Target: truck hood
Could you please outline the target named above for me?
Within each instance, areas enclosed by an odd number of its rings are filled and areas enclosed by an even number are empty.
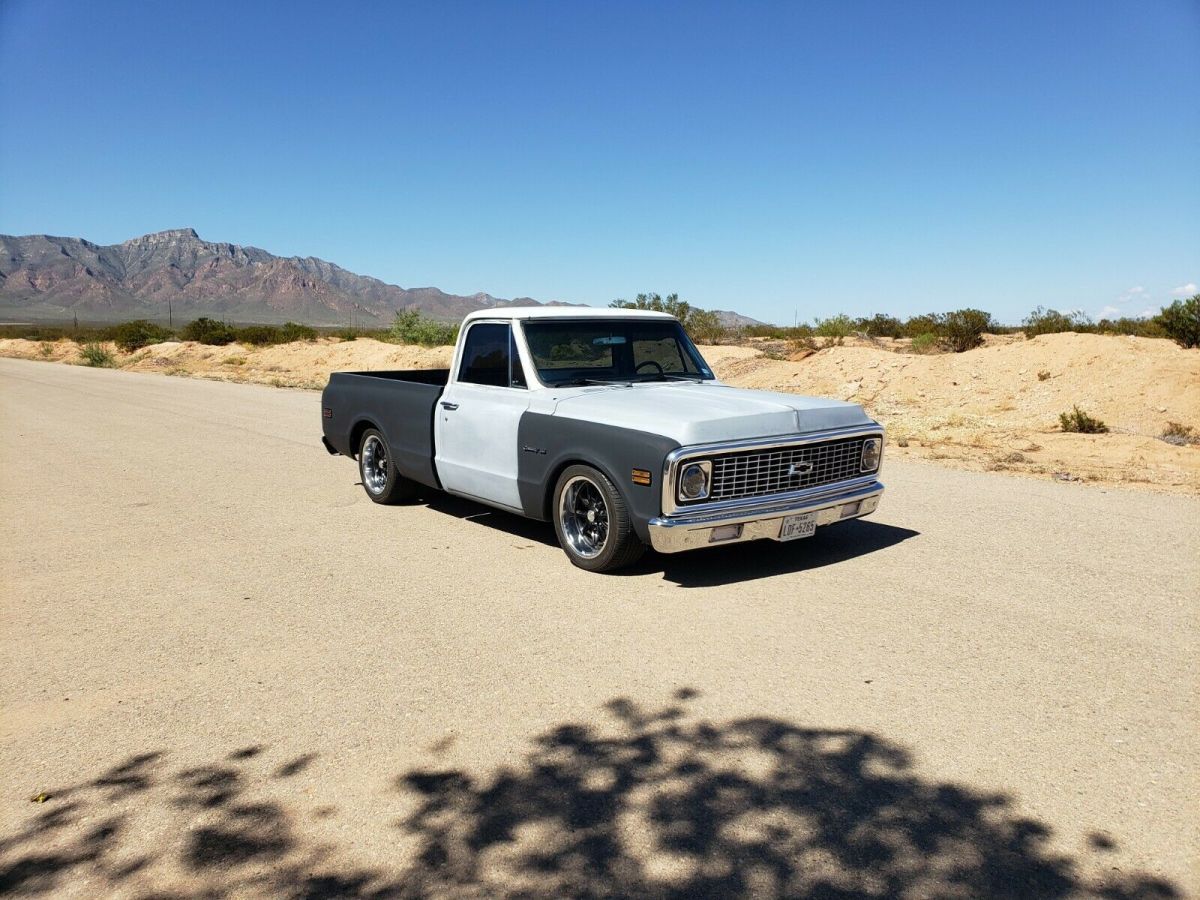
[[[553,399],[555,416],[584,420],[662,435],[685,445],[805,433],[873,424],[860,405],[840,401],[782,393],[734,388],[716,383],[650,382],[625,386],[602,386],[556,391]]]

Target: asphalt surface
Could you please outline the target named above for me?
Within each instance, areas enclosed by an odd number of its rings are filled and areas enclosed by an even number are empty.
[[[354,464],[321,449],[316,393],[0,359],[1,585],[0,890],[72,896],[622,896],[1078,896],[1187,896],[1197,891],[1199,501],[1187,498],[884,463],[885,495],[878,514],[788,545],[768,543],[672,557],[649,555],[630,575],[596,576],[570,567],[547,527],[446,497],[411,507],[378,508],[363,495]]]

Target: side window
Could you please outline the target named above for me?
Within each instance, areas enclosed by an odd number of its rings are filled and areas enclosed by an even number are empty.
[[[458,378],[460,382],[506,387],[510,386],[510,360],[514,347],[509,324],[481,323],[471,326],[466,336]],[[522,375],[520,386],[524,386]]]

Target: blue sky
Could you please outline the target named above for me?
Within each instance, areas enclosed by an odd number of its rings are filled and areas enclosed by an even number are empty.
[[[0,0],[0,78],[7,104],[0,134],[0,232],[68,234],[106,243],[165,228],[194,226],[204,238],[256,245],[280,254],[315,255],[400,285],[603,304],[644,291],[677,292],[692,303],[782,322],[839,312],[910,314],[972,305],[1015,323],[1036,305],[1139,315],[1200,281],[1200,4],[1195,0],[1002,2],[652,3],[145,3]]]

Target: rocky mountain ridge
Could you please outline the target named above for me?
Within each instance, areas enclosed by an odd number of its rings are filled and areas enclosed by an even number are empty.
[[[71,319],[100,322],[139,318],[182,321],[204,315],[240,322],[276,323],[291,320],[321,325],[357,323],[369,328],[388,323],[399,310],[415,308],[436,319],[455,320],[474,310],[511,305],[542,305],[528,298],[505,300],[480,292],[469,296],[449,294],[435,287],[402,288],[368,276],[358,275],[317,257],[281,257],[255,247],[202,240],[192,227],[151,233],[112,245],[99,245],[84,239],[43,235],[15,236],[0,235],[0,318],[20,320]]]

